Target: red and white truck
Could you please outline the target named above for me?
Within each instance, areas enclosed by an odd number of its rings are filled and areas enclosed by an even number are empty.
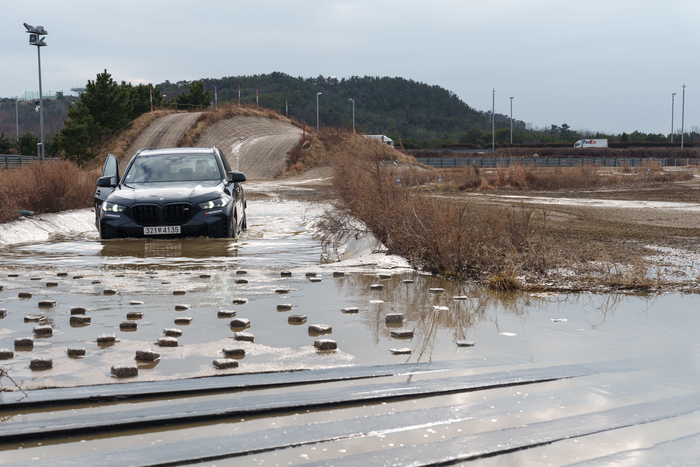
[[[585,139],[583,140],[579,140],[574,144],[574,148],[608,148],[608,139]]]

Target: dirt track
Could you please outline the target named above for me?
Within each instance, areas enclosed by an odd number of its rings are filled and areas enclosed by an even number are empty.
[[[202,112],[196,112],[192,113],[177,113],[158,118],[144,131],[139,136],[131,146],[128,152],[128,158],[132,156],[139,150],[143,148],[159,149],[163,148],[176,147],[179,140],[193,125],[195,121]]]
[[[198,146],[206,147],[215,146],[219,147],[226,155],[233,169],[244,172],[249,179],[257,180],[274,178],[282,172],[288,151],[299,141],[302,131],[297,127],[283,122],[262,117],[244,117],[240,116],[220,122],[206,130],[202,138],[197,142]]]

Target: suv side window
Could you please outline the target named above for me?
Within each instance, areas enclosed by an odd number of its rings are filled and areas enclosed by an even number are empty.
[[[225,155],[219,150],[219,155],[220,153],[221,158],[226,174],[225,173],[225,178],[228,178],[228,172],[231,172],[232,170]]]

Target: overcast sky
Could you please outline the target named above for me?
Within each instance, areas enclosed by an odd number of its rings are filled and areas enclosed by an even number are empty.
[[[447,88],[476,110],[490,110],[492,103],[492,89],[496,87],[495,106],[498,113],[510,114],[510,96],[514,96],[513,117],[539,127],[567,123],[573,128],[616,133],[638,131],[669,134],[671,127],[671,92],[676,92],[675,128],[681,128],[682,84],[686,84],[685,129],[700,124],[700,3],[696,0],[659,1],[643,0],[501,0],[494,2],[467,0],[393,0],[303,1],[275,0],[239,1],[125,0],[108,2],[78,0],[15,2],[7,0],[0,9],[0,98],[38,90],[36,47],[29,45],[23,23],[45,26],[47,47],[41,49],[43,90],[48,93],[83,85],[106,68],[115,80],[148,83],[267,73],[279,71],[295,76],[397,76]]]

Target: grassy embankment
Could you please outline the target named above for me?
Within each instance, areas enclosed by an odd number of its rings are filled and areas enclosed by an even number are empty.
[[[295,170],[330,161],[334,166],[333,186],[339,198],[319,222],[321,239],[328,243],[339,242],[356,235],[372,233],[392,252],[408,258],[416,267],[447,277],[475,280],[501,290],[524,288],[546,289],[545,283],[569,281],[574,274],[579,284],[604,285],[617,288],[650,288],[653,284],[648,268],[640,258],[633,258],[625,265],[611,264],[603,250],[593,255],[548,234],[546,214],[522,208],[485,206],[467,200],[444,197],[444,190],[545,189],[581,189],[624,184],[657,182],[664,183],[687,178],[689,174],[664,174],[656,164],[636,170],[626,168],[617,172],[595,167],[544,169],[520,167],[503,168],[489,171],[471,167],[443,170],[400,164],[396,167],[392,162],[405,156],[378,142],[325,129],[302,148],[301,143],[289,154],[288,169]],[[438,175],[443,175],[443,184],[436,183]],[[521,284],[520,277],[526,277],[528,284]]]

